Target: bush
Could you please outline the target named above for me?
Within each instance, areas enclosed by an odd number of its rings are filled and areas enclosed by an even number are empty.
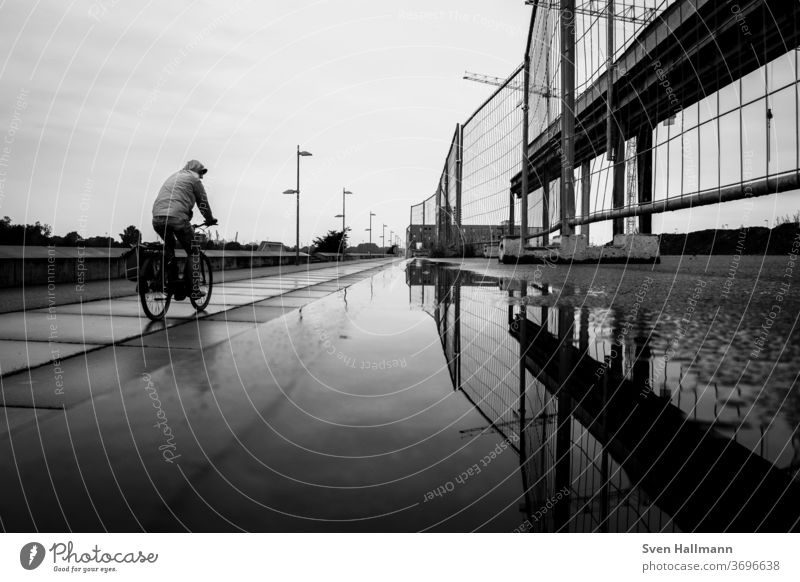
[[[467,244],[457,250],[457,255],[463,258],[472,258],[476,257],[476,254],[474,245]]]

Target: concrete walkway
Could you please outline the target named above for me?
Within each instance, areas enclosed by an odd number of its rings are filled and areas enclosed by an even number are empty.
[[[33,418],[32,409],[62,409],[89,397],[95,373],[104,378],[115,369],[116,381],[123,382],[139,374],[142,365],[151,370],[176,360],[181,350],[202,349],[230,339],[236,335],[352,284],[392,260],[354,262],[332,266],[270,267],[261,269],[215,273],[221,280],[215,284],[210,304],[204,312],[197,313],[188,301],[172,302],[164,322],[151,322],[142,313],[138,295],[131,294],[133,283],[125,281],[128,293],[112,298],[53,305],[0,314],[0,375],[2,379],[2,405],[6,407],[6,414],[0,420],[0,435],[8,429],[4,424],[17,425]],[[89,290],[95,295],[103,293],[104,282]]]
[[[93,351],[1,378],[5,406],[0,413],[0,526],[7,531],[322,531],[511,530],[519,524],[519,458],[491,431],[464,438],[486,422],[453,386],[432,318],[410,305],[404,270],[392,262],[375,262],[227,283],[215,289],[211,313],[151,326],[139,317],[134,297],[106,300],[57,309],[59,341],[68,346],[100,346]],[[46,311],[0,316],[7,342],[47,340]]]
[[[132,294],[136,284],[124,279],[119,278],[102,281],[90,281],[81,286],[65,283],[57,283],[54,289],[48,289],[48,285],[22,286],[7,288],[0,288],[0,313],[28,310],[47,307],[52,304],[59,305],[122,297]],[[231,282],[264,277],[284,275],[307,271],[314,271],[331,268],[331,263],[312,263],[298,266],[288,265],[247,269],[238,269],[214,272],[215,283]],[[348,266],[372,263],[384,260],[377,258],[351,261],[343,263]]]

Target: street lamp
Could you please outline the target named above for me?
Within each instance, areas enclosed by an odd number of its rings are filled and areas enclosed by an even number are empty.
[[[370,211],[369,216],[369,223],[370,225],[368,229],[367,229],[370,233],[369,238],[369,242],[371,246],[372,242],[372,217],[377,215],[376,214]]]
[[[296,197],[296,240],[295,265],[300,265],[299,252],[299,231],[300,227],[299,218],[299,205],[300,183],[300,157],[313,155],[307,151],[301,151],[299,145],[297,146],[296,161],[296,189],[285,190],[282,194],[295,195]]]
[[[343,187],[342,194],[342,212],[341,216],[342,220],[342,232],[344,232],[346,228],[345,215],[345,199],[346,195],[352,195],[353,193],[347,190]]]
[[[369,228],[368,228],[364,230],[369,231],[369,241],[370,247],[371,247],[372,241],[372,217],[377,215],[376,214],[370,211],[369,216]],[[371,255],[371,248],[367,252]]]
[[[385,249],[385,229],[387,225],[383,223],[382,228],[382,248]]]

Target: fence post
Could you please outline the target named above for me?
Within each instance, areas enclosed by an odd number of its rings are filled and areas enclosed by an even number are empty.
[[[450,180],[449,153],[448,151],[447,168],[444,174],[443,198],[444,200],[444,210],[442,219],[444,246],[448,248],[450,241],[451,207],[450,200],[449,184]]]
[[[443,247],[441,223],[442,225],[442,213],[441,204],[442,198],[441,179],[435,195],[435,237],[436,243],[439,247]]]
[[[637,155],[636,159],[637,171],[637,200],[640,205],[648,203],[652,201],[653,146],[652,139],[652,129],[649,124],[645,124],[640,130],[637,139]],[[639,232],[645,234],[652,234],[652,216],[648,214],[639,216]]]
[[[458,231],[459,241],[462,241],[462,215],[461,211],[462,185],[463,144],[463,126],[458,123],[457,128],[456,170],[456,197],[455,220]]]

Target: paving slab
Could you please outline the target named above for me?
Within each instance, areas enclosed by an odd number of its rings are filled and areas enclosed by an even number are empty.
[[[119,386],[148,372],[170,365],[176,358],[185,357],[185,352],[178,350],[171,352],[165,348],[108,346],[104,348],[62,360],[58,372],[52,366],[43,366],[0,379],[0,384],[5,405],[10,407],[67,408],[120,387]]]
[[[283,298],[295,297],[316,298],[321,298],[330,295],[333,291],[318,290],[311,288],[305,288],[294,291],[289,292],[280,296]]]
[[[295,310],[296,308],[290,307],[260,306],[256,304],[251,306],[244,306],[229,310],[223,312],[209,317],[208,320],[221,321],[264,323],[283,316],[287,313]]]
[[[55,318],[47,312],[36,311],[27,313],[17,312],[0,314],[0,339],[46,342],[50,340],[69,343],[90,344],[109,344],[137,336],[153,328],[146,319],[130,317],[116,317],[100,315],[55,314]]]
[[[27,408],[5,407],[0,412],[0,435],[5,435],[11,430],[16,430],[31,425],[35,425],[50,419],[56,415],[63,415],[63,410],[54,410]]]
[[[4,375],[45,364],[49,362],[56,361],[90,350],[100,348],[101,344],[86,344],[51,342],[0,340],[0,375]]]
[[[200,319],[180,326],[168,328],[160,332],[147,335],[126,342],[122,345],[132,346],[160,347],[174,349],[190,349],[201,350],[222,342],[228,341],[235,336],[245,331],[251,330],[253,326],[243,322],[212,321],[204,319]]]
[[[277,297],[264,300],[257,303],[257,305],[261,306],[284,307],[291,307],[293,308],[302,307],[315,300],[314,298],[306,297],[289,297],[284,295]]]
[[[137,297],[137,301],[129,301],[121,299],[91,301],[81,304],[73,304],[56,307],[56,315],[67,314],[101,315],[119,317],[145,317]],[[167,315],[169,319],[193,319],[198,314],[194,307],[187,301],[178,302],[173,300],[170,305]],[[214,313],[224,309],[224,305],[210,305],[205,312]],[[39,312],[48,310],[35,310]]]

